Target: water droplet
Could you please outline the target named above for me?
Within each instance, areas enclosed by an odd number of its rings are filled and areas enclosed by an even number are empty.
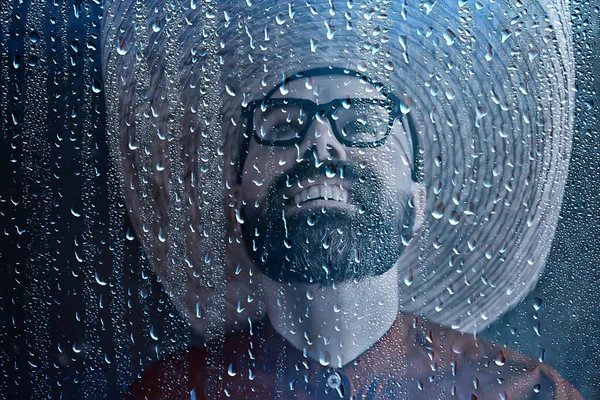
[[[327,351],[320,351],[319,358],[319,363],[323,366],[327,366],[330,364],[331,360],[331,354]]]
[[[438,312],[442,311],[444,307],[444,303],[441,297],[437,296],[439,297],[436,297],[436,304],[434,308],[436,312]]]
[[[479,128],[480,126],[480,120],[486,116],[487,116],[488,112],[488,108],[484,106],[478,106],[476,112],[476,117],[475,126]]]
[[[21,56],[18,54],[13,57],[13,62],[12,64],[14,69],[19,69],[22,62]]]
[[[443,202],[438,202],[436,206],[434,208],[432,212],[432,216],[436,219],[438,220],[442,218],[444,214],[445,208],[445,206]]]
[[[512,294],[514,291],[516,287],[513,282],[513,284],[511,284],[507,287],[506,292],[507,296],[513,295]]]
[[[327,33],[326,36],[328,40],[332,40],[334,36],[335,32],[335,26],[334,26],[330,23],[332,22],[324,21],[324,23],[327,29]]]
[[[501,350],[498,355],[496,357],[494,361],[495,361],[496,365],[501,366],[503,366],[506,362],[506,358],[503,352]]]
[[[455,90],[453,88],[449,88],[445,91],[445,95],[448,100],[453,100],[456,96]]]
[[[491,244],[487,246],[485,253],[485,258],[489,260],[493,257],[494,249],[493,251],[493,247]]]
[[[241,215],[239,209],[236,209],[235,212],[235,217],[237,222],[241,224],[244,224],[244,220]]]
[[[124,56],[122,55],[126,55],[128,52],[128,47],[124,36],[120,36],[118,40],[117,51],[118,54]]]
[[[533,327],[534,331],[535,332],[537,336],[541,337],[541,324],[539,320],[537,320]]]
[[[529,61],[531,62],[537,57],[539,53],[538,50],[532,50],[528,53]]]
[[[39,33],[36,31],[34,30],[30,32],[30,41],[33,43],[37,43],[39,41],[40,37]]]
[[[486,53],[485,54],[485,60],[489,62],[490,61],[492,60],[493,56],[493,48],[491,44],[488,44]]]
[[[101,279],[98,274],[99,273],[95,272],[95,279],[97,283],[101,286],[106,286],[107,284],[107,282]]]
[[[451,214],[449,220],[450,225],[454,225],[452,226],[458,225],[458,224],[460,221],[460,215],[455,209]]]
[[[324,272],[326,277],[328,278],[330,275],[330,270],[328,266],[327,265],[323,265],[321,266]]]
[[[237,371],[238,371],[237,367],[234,363],[230,363],[227,371],[229,376],[233,376],[232,377],[237,375]]]
[[[100,81],[96,79],[94,79],[92,83],[92,92],[97,94],[101,92],[102,90],[102,85]]]
[[[238,314],[243,312],[245,309],[245,307],[242,307],[240,300],[239,302],[238,300],[237,305],[236,311]]]
[[[414,281],[414,274],[412,268],[409,268],[405,277],[404,278],[404,283],[407,287],[410,286],[411,286]]]
[[[545,349],[543,348],[539,348],[538,351],[537,358],[539,362],[544,362],[545,354]]]
[[[437,2],[437,0],[428,0],[424,2],[424,6],[426,11],[426,15],[429,15]]]
[[[528,86],[526,81],[523,81],[519,86],[519,90],[523,95],[527,96],[529,93]]]
[[[400,110],[402,114],[408,114],[411,110],[413,103],[413,102],[412,98],[409,97],[405,97],[401,100],[400,105]]]
[[[452,46],[455,42],[456,38],[456,35],[452,30],[448,29],[443,33],[443,36],[448,46]]]
[[[78,347],[78,342],[75,340],[72,345],[72,348],[73,352],[77,354],[81,353],[82,349],[79,345]]]
[[[231,97],[235,97],[236,95],[236,93],[234,89],[231,85],[227,84],[226,83],[225,87],[227,94],[231,96]]]
[[[153,340],[158,341],[159,339],[156,333],[155,334],[155,329],[153,325],[150,328],[150,333],[149,331],[150,336]]]
[[[162,25],[161,20],[157,17],[154,21],[152,25],[152,28],[153,32],[160,32]]]
[[[133,232],[129,227],[126,232],[126,239],[130,241],[134,240],[135,236]]]

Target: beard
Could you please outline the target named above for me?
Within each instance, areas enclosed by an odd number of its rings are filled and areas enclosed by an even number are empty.
[[[393,188],[386,190],[374,172],[368,168],[360,167],[344,162],[324,163],[318,168],[311,163],[303,163],[297,165],[270,185],[266,204],[260,208],[247,205],[243,210],[245,223],[241,225],[248,254],[256,266],[272,280],[280,282],[316,284],[320,286],[329,287],[343,282],[354,281],[383,274],[393,267],[403,252],[411,236],[415,210],[409,206],[410,194]],[[354,207],[324,207],[312,205],[310,201],[291,211],[296,206],[286,195],[294,184],[314,178],[331,177],[333,172],[351,185],[348,203]]]

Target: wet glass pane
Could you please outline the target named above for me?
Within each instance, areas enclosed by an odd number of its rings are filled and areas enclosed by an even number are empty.
[[[598,120],[600,5],[596,0],[472,1],[277,1],[269,0],[168,2],[159,0],[53,1],[8,1],[0,7],[0,119],[1,123],[0,250],[0,393],[2,398],[331,399],[529,398],[592,399],[600,397],[599,291],[600,227]]]

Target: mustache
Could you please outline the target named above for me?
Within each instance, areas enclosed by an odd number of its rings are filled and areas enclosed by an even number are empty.
[[[336,178],[346,181],[351,184],[361,177],[359,173],[360,168],[357,164],[345,161],[335,160],[336,161],[323,162],[316,165],[316,162],[306,161],[302,162],[295,165],[288,171],[273,182],[272,189],[276,192],[286,190],[294,184],[305,180],[324,177],[331,179]],[[364,171],[362,175],[371,175],[371,173]]]

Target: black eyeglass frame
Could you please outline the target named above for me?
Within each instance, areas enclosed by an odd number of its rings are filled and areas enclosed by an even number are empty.
[[[390,110],[390,123],[386,135],[381,139],[375,142],[347,146],[352,147],[372,148],[380,146],[386,142],[391,132],[393,121],[398,117],[404,115],[407,121],[411,144],[413,149],[413,165],[411,169],[411,177],[414,182],[420,182],[419,169],[419,140],[410,113],[402,114],[400,107],[400,100],[385,85],[375,82],[367,76],[356,71],[336,67],[334,68],[325,67],[307,70],[287,78],[280,84],[270,90],[263,99],[249,101],[242,109],[242,116],[246,121],[246,131],[243,135],[244,139],[239,153],[238,164],[239,181],[243,178],[243,169],[251,139],[255,138],[259,144],[271,146],[270,141],[262,139],[255,131],[253,118],[255,108],[267,100],[276,100],[270,97],[283,85],[298,79],[319,76],[353,76],[363,79],[375,87],[386,99],[371,99],[382,101],[392,106]],[[304,133],[290,140],[290,146],[303,140],[309,128],[313,122],[307,118],[307,123],[303,129]],[[341,102],[348,99],[336,99],[324,105],[318,105],[307,99],[294,99],[298,100],[305,100],[322,109],[337,101]],[[336,134],[337,129],[332,122],[332,129],[334,134],[340,143],[348,142],[340,133]],[[279,144],[275,147],[283,147],[287,144]],[[287,98],[281,98],[282,102]],[[312,113],[313,118],[317,115]]]
[[[260,145],[280,147],[294,145],[303,141],[318,114],[320,119],[326,117],[329,119],[332,131],[337,140],[342,144],[348,147],[356,147],[367,148],[378,147],[385,143],[392,130],[393,124],[397,117],[401,115],[398,109],[390,105],[392,100],[387,98],[386,99],[374,98],[357,98],[335,99],[325,104],[319,105],[308,99],[288,98],[277,98],[271,99],[253,100],[244,110],[244,117],[248,124],[247,132],[251,131],[251,134]],[[369,104],[382,106],[388,110],[389,117],[387,130],[381,139],[369,142],[360,142],[347,139],[338,129],[337,123],[333,117],[334,112],[343,107],[345,101],[349,101],[353,104]],[[306,113],[306,123],[294,138],[282,140],[268,140],[261,137],[256,130],[254,123],[254,114],[257,108],[262,106],[265,102],[272,102],[279,106],[294,105],[300,106]]]

